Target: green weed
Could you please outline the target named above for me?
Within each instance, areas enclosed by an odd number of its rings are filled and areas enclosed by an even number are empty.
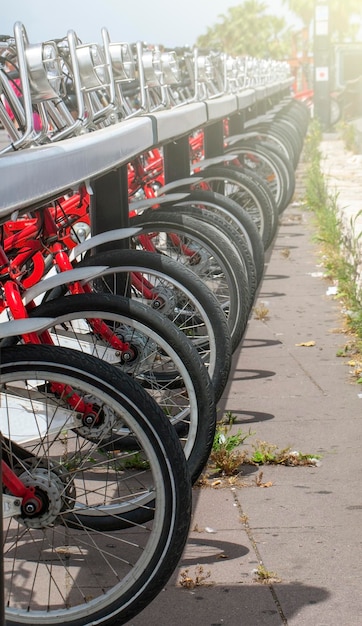
[[[341,120],[337,125],[336,129],[340,134],[344,142],[346,149],[352,152],[356,152],[356,131],[354,125],[343,120]]]
[[[361,303],[362,297],[357,288],[357,268],[361,261],[358,243],[359,235],[347,239],[343,234],[337,205],[338,195],[329,195],[321,166],[321,154],[319,148],[320,141],[322,136],[318,129],[318,123],[313,121],[306,143],[305,155],[308,162],[306,175],[304,205],[313,212],[316,231],[314,240],[319,244],[326,277],[338,285],[337,297],[343,306],[346,332],[355,338],[353,352],[360,352],[362,345],[362,310]],[[360,213],[350,222],[350,229],[352,233]]]
[[[275,444],[258,440],[253,446],[254,450],[250,458],[251,462],[258,465],[275,464],[292,466],[303,465],[316,465],[321,458],[319,455],[307,453],[307,454],[292,450],[290,446],[279,450]]]
[[[255,571],[254,572],[255,576],[255,580],[264,584],[269,584],[274,583],[281,582],[281,580],[273,571],[269,571],[263,564],[259,564]]]
[[[250,430],[246,433],[240,429],[234,433],[231,429],[235,419],[232,415],[226,414],[225,418],[217,424],[212,450],[210,456],[210,461],[216,471],[227,476],[231,476],[239,471],[240,467],[246,458],[246,452],[237,448],[244,443],[246,439],[252,435]]]

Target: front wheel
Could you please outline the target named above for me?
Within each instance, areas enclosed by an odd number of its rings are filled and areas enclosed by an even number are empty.
[[[342,107],[340,102],[337,98],[332,96],[330,99],[330,122],[331,126],[333,126],[337,124],[340,120],[342,116]]]
[[[20,345],[0,350],[0,427],[3,434],[3,462],[27,488],[33,489],[31,497],[36,506],[23,505],[4,521],[3,543],[5,616],[7,626],[75,626],[124,624],[147,605],[164,586],[180,558],[187,538],[191,512],[191,487],[185,459],[177,438],[169,422],[155,403],[134,380],[98,359],[56,346]],[[103,426],[118,434],[121,443],[124,427],[131,431],[138,445],[137,454],[120,447],[108,453],[102,450],[102,434],[95,442],[84,436],[87,424],[80,425],[83,404],[98,408],[98,415],[102,415]],[[148,507],[148,524],[127,524],[125,528],[102,530],[101,525],[88,525],[89,519],[123,518],[135,506]],[[4,497],[13,494],[11,481],[4,489]],[[72,406],[74,397],[78,397],[78,406]]]
[[[231,337],[233,351],[237,348],[241,341],[245,331],[249,313],[250,294],[246,275],[239,256],[225,236],[213,226],[183,212],[181,206],[179,210],[167,209],[149,209],[143,213],[131,218],[130,224],[141,229],[133,239],[133,245],[167,255],[183,264],[197,274],[212,291],[216,297],[226,316]]]
[[[198,478],[208,459],[214,438],[216,415],[214,392],[209,375],[196,349],[183,333],[166,317],[139,302],[121,296],[103,293],[90,293],[62,297],[40,305],[31,311],[31,316],[50,318],[54,320],[48,328],[53,344],[68,347],[101,358],[137,381],[158,404],[178,432],[186,456],[191,477],[193,482]],[[134,443],[131,435],[127,441],[134,450]],[[109,445],[113,449],[115,444],[111,439]],[[94,437],[99,433],[96,427]]]
[[[209,189],[214,192],[225,196],[237,202],[243,209],[247,211],[257,227],[265,249],[270,246],[276,231],[276,224],[275,220],[277,211],[274,200],[263,180],[259,178],[258,183],[256,177],[245,173],[241,168],[232,164],[231,165],[215,166],[210,166],[195,175],[202,177],[202,181],[199,183],[200,187]]]
[[[108,267],[92,283],[92,291],[125,295],[129,294],[133,299],[144,303],[163,314],[179,328],[195,346],[208,370],[214,388],[216,402],[220,399],[227,383],[231,365],[231,339],[225,316],[216,298],[212,292],[196,274],[183,265],[165,255],[139,250],[126,250],[116,249],[110,251],[92,254],[88,257],[76,263],[76,267],[95,265]]]

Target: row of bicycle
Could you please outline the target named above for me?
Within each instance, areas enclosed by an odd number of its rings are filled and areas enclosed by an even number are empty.
[[[263,274],[265,252],[273,243],[280,215],[294,195],[295,174],[308,124],[308,110],[288,95],[269,108],[266,115],[250,122],[246,132],[231,136],[227,117],[223,122],[223,151],[209,164],[204,153],[204,128],[199,128],[189,135],[189,177],[169,183],[165,177],[164,151],[160,145],[138,155],[127,165],[128,227],[92,235],[92,198],[87,183],[38,207],[10,215],[0,224],[0,428],[2,435],[4,605],[7,624],[51,625],[122,624],[144,608],[161,590],[178,564],[187,539],[191,515],[191,489],[206,465],[214,440],[217,404],[230,377],[232,353],[240,346]],[[41,64],[21,25],[16,25],[14,38],[5,38],[2,57],[0,118],[11,142],[4,153],[103,128],[139,111],[140,92],[151,110],[165,104],[165,79],[152,82],[159,58],[153,50],[142,51],[148,82],[132,72],[135,62],[131,48],[119,43],[117,71],[127,77],[118,83],[109,81],[106,51],[79,43],[72,32],[65,40],[41,46]],[[176,81],[166,88],[176,101],[190,97],[191,78],[183,76],[178,93]],[[207,74],[202,87],[215,96],[221,88],[204,58]],[[91,60],[98,80],[85,86],[80,68]],[[189,66],[186,51],[175,71],[175,55],[166,57],[174,74]],[[117,85],[119,100],[112,101],[111,83]]]

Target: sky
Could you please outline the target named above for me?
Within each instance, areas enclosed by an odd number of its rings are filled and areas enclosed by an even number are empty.
[[[30,43],[37,43],[48,39],[64,37],[71,28],[84,43],[101,42],[101,27],[106,27],[112,41],[124,41],[129,43],[139,41],[162,44],[171,47],[193,45],[200,34],[204,34],[209,26],[213,26],[217,21],[219,15],[226,14],[229,7],[243,4],[243,0],[181,0],[177,1],[169,0],[102,0],[96,3],[92,0],[15,0],[3,2],[0,13],[0,35],[12,35],[15,22],[20,21],[24,26]],[[280,16],[288,16],[283,0],[265,0],[270,12]]]

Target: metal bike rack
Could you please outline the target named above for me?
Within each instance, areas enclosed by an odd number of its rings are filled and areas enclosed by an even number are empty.
[[[204,129],[205,157],[212,158],[223,154],[223,124],[227,117],[231,134],[242,133],[249,120],[264,116],[272,106],[277,104],[290,92],[291,78],[271,85],[246,87],[235,93],[226,93],[153,112],[145,112],[136,117],[131,117],[108,127],[57,142],[7,153],[0,156],[0,224],[14,213],[41,207],[84,184],[91,195],[91,222],[93,235],[128,225],[127,165],[132,159],[153,147],[162,147],[163,151],[166,183],[190,177],[189,135],[199,128]],[[3,593],[4,582],[3,561],[0,556],[0,626],[5,625]],[[0,535],[3,531],[1,490],[0,492]]]
[[[204,102],[187,103],[183,106],[163,111],[159,111],[148,115],[152,122],[154,130],[154,134],[155,146],[163,146],[164,156],[165,180],[166,183],[185,178],[190,177],[189,136],[191,132],[205,125],[207,121],[207,111]]]
[[[205,158],[212,158],[223,154],[224,150],[224,132],[223,127],[224,119],[233,114],[237,109],[237,100],[235,95],[226,95],[213,99],[208,99],[205,101],[207,112],[208,123],[205,128],[204,135],[204,142]]]
[[[87,183],[117,169],[154,144],[152,124],[148,118],[140,118],[126,120],[120,124],[91,133],[64,140],[56,144],[49,144],[0,156],[1,195],[0,200],[0,220],[7,217],[14,211],[39,206],[69,191],[77,188],[80,184]]]

